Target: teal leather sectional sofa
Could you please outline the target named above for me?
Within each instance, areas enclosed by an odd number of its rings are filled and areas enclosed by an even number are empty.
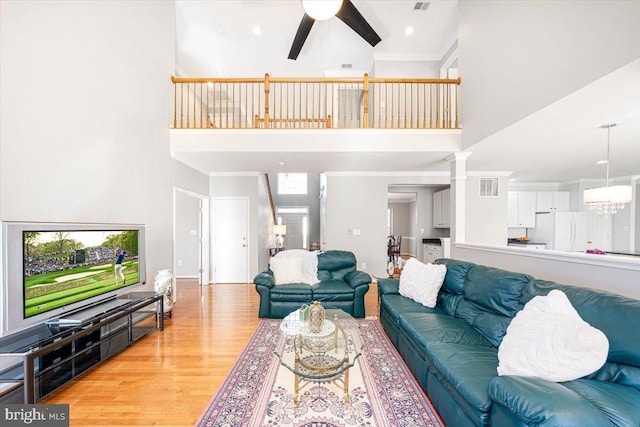
[[[447,273],[435,308],[430,309],[398,294],[398,279],[379,280],[380,316],[384,329],[448,426],[551,426],[574,427],[609,426],[640,426],[640,301],[609,293],[536,279],[527,275],[450,259],[440,259],[434,263],[447,265]],[[583,320],[602,331],[609,339],[609,352],[606,364],[595,373],[574,381],[555,383],[538,378],[518,376],[497,376],[498,348],[512,318],[534,296],[547,294],[554,288],[564,292]]]
[[[290,313],[298,309],[304,304],[309,304],[316,300],[321,302],[325,307],[342,309],[354,317],[359,318],[365,317],[364,297],[369,288],[372,279],[368,274],[356,270],[357,263],[355,255],[351,252],[336,250],[327,250],[318,253],[318,271],[317,276],[320,281],[312,286],[304,283],[293,283],[276,286],[272,270],[268,270],[258,274],[254,279],[255,287],[260,296],[259,317],[264,318],[283,318]]]

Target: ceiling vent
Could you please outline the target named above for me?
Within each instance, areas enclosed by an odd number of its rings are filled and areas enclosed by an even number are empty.
[[[425,11],[429,7],[430,3],[428,2],[416,2],[416,4],[414,6],[414,10],[418,10]]]
[[[344,69],[350,69],[352,68],[352,64],[348,63],[344,63],[346,64],[341,64],[341,68]]]
[[[499,178],[487,177],[480,177],[480,197],[499,197],[498,188],[499,182]]]

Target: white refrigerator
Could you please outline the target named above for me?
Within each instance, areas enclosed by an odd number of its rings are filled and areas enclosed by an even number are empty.
[[[549,213],[540,213],[536,214],[536,224],[535,228],[529,230],[528,236],[531,240],[536,242],[545,243],[547,249],[562,251],[574,251],[583,252],[587,249],[588,243],[588,228],[587,213],[583,212],[551,212]]]

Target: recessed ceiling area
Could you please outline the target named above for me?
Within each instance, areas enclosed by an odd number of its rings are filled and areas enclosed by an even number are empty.
[[[300,1],[288,0],[224,0],[208,1],[176,0],[177,63],[182,77],[259,77],[267,73],[280,77],[318,77],[341,70],[341,64],[352,64],[352,70],[371,72],[375,58],[439,60],[457,38],[457,1],[432,1],[426,10],[415,10],[416,1],[396,0],[352,0],[353,4],[383,40],[374,48],[336,17],[314,24],[297,60],[289,60],[287,57],[304,11]],[[405,35],[405,30],[409,25],[415,30],[410,36]],[[260,36],[254,33],[254,27],[260,27]]]

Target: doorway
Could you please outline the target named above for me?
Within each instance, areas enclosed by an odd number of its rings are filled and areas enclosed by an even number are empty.
[[[214,283],[249,283],[249,241],[248,237],[249,223],[249,199],[245,197],[236,198],[232,197],[213,198],[213,220],[214,252],[213,256],[214,272]]]
[[[284,237],[284,247],[287,249],[309,249],[309,206],[304,206],[302,207],[280,207],[276,209],[277,219],[278,223],[286,226],[286,233]]]
[[[175,278],[183,278],[197,280],[199,285],[206,285],[209,279],[209,200],[207,196],[176,187],[174,187],[174,197],[173,204],[174,208],[173,219],[173,270]]]

